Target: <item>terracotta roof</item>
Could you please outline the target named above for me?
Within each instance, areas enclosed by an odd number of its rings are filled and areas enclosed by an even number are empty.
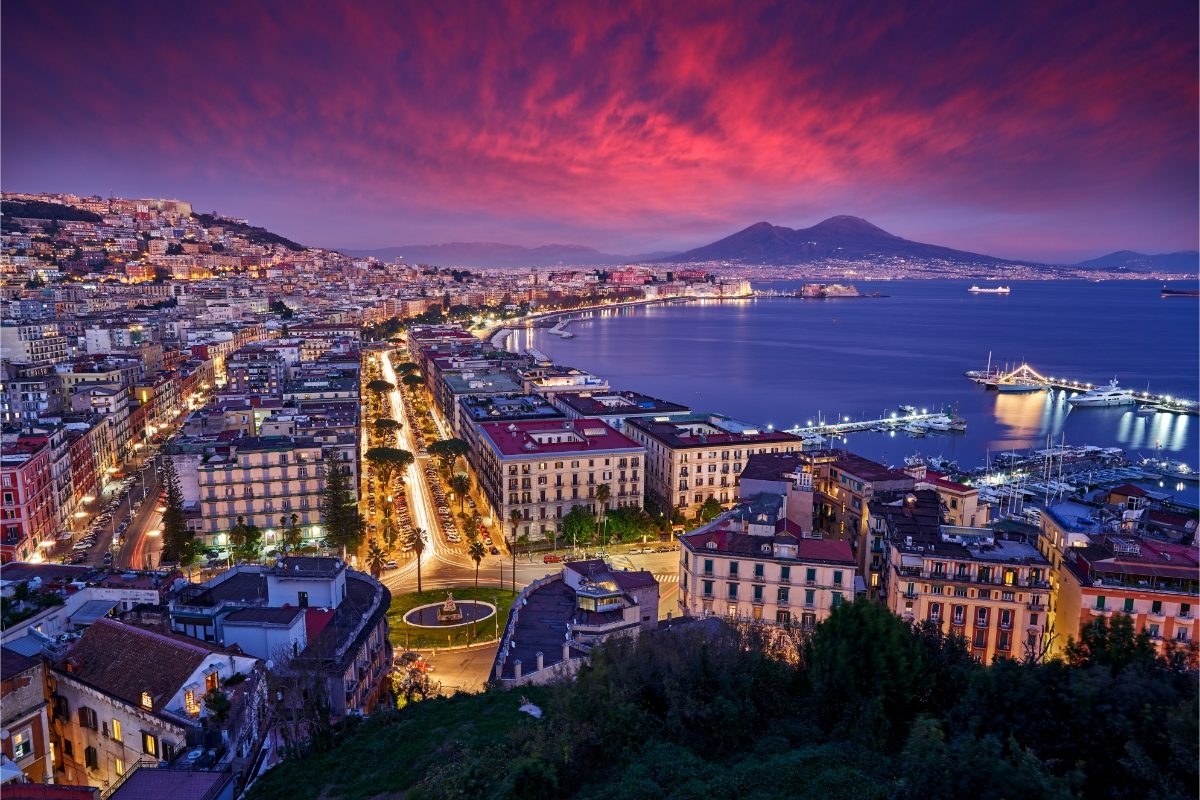
[[[642,446],[618,432],[601,420],[585,418],[565,421],[543,420],[482,423],[478,426],[485,437],[502,456],[526,456],[532,458],[549,455],[576,453],[585,454],[625,450],[643,450]]]
[[[199,641],[183,641],[155,632],[107,619],[97,619],[85,632],[71,650],[66,662],[67,670],[72,676],[131,705],[140,706],[142,692],[149,692],[156,712],[179,691],[205,658],[217,650],[203,646]]]
[[[1135,485],[1127,483],[1113,488],[1109,490],[1109,495],[1114,494],[1132,497],[1146,497],[1150,494],[1145,490]]]
[[[609,572],[613,577],[622,591],[628,591],[633,589],[657,585],[657,581],[651,572],[647,571],[626,571],[617,570]]]

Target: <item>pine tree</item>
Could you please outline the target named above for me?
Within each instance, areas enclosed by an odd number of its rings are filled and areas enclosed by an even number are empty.
[[[332,547],[342,549],[344,554],[355,553],[361,544],[365,533],[365,524],[356,508],[345,469],[337,457],[333,449],[326,452],[324,471],[323,513],[327,539]]]
[[[162,481],[166,494],[166,509],[163,515],[163,561],[174,562],[187,566],[194,562],[196,557],[196,545],[193,533],[187,529],[183,511],[183,498],[178,475],[172,459],[168,456],[162,459]]]

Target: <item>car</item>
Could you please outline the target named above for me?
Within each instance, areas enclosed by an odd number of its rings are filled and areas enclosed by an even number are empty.
[[[543,562],[548,564],[551,563],[558,563],[563,560],[562,556],[555,554],[548,554],[543,557]]]
[[[489,551],[491,555],[500,555],[500,550],[499,552],[498,548],[493,545],[494,546],[490,546]]]
[[[397,569],[398,565],[397,561],[393,560],[389,560],[383,564],[384,569]]]
[[[82,563],[87,560],[87,554],[80,552],[71,555],[68,560],[68,564],[77,565]]]
[[[110,565],[113,560],[113,556],[111,552],[105,552],[102,558],[103,563],[106,565]]]

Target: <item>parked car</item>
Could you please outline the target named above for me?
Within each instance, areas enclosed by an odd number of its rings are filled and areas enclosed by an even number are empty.
[[[393,560],[389,560],[383,564],[384,569],[397,569],[398,565],[397,561]]]
[[[500,552],[497,547],[493,546],[490,546],[489,550],[490,554],[494,555],[498,555],[501,553]]]
[[[544,556],[543,561],[545,563],[558,563],[563,560],[562,556],[555,554],[548,554]]]

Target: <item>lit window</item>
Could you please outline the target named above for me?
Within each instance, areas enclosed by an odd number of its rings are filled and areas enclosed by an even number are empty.
[[[113,718],[111,729],[111,737],[114,741],[121,742],[123,738],[121,724],[119,720]]]
[[[13,760],[18,761],[33,754],[31,735],[31,728],[28,727],[12,735],[12,746]]]
[[[153,710],[153,701],[149,692],[143,691],[140,698],[142,707],[148,710]]]
[[[199,705],[196,700],[195,692],[191,690],[186,690],[184,697],[184,705],[186,710],[189,715],[195,716],[199,714]]]
[[[216,691],[219,687],[219,675],[216,671],[209,673],[206,677],[206,691]]]

